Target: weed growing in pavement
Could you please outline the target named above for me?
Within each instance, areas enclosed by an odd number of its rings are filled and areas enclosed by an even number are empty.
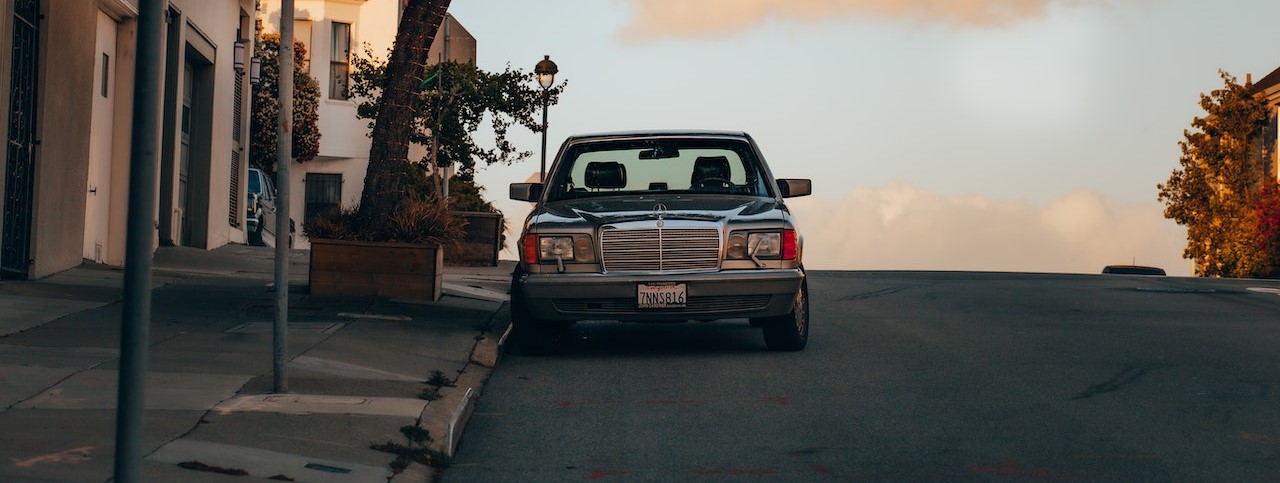
[[[433,370],[430,377],[425,383],[438,388],[443,387],[451,387],[454,385],[452,381],[446,377],[442,371],[438,370]]]
[[[428,442],[432,440],[429,432],[427,429],[412,425],[407,425],[400,428],[400,432],[406,436],[411,442],[420,444]]]
[[[429,387],[423,389],[418,396],[418,398],[428,401],[435,401],[441,398],[438,387]]]
[[[410,462],[415,462],[436,468],[446,468],[452,463],[451,459],[442,452],[427,448],[413,448],[394,442],[379,443],[371,444],[371,449],[396,455],[396,459],[391,462],[390,467],[396,474],[407,468]]]
[[[246,476],[250,474],[243,469],[233,468],[225,468],[209,465],[196,461],[185,461],[187,462],[178,463],[177,466],[186,469],[216,473],[235,476]]]

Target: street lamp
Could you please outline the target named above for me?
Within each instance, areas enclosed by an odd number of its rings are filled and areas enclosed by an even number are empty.
[[[549,90],[554,83],[554,78],[558,71],[558,67],[554,62],[550,60],[549,55],[544,55],[544,59],[536,64],[534,71],[538,82],[543,91],[543,108],[541,168],[539,181],[545,183],[546,165],[547,111]]]

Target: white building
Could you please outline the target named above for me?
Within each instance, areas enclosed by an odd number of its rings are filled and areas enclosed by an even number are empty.
[[[301,224],[309,215],[334,206],[349,207],[357,205],[361,197],[370,148],[369,120],[357,118],[356,103],[344,95],[351,55],[362,52],[366,43],[375,54],[385,58],[394,42],[401,11],[401,0],[295,0],[294,38],[307,47],[309,73],[319,81],[321,96],[318,113],[321,138],[318,159],[290,166],[290,217],[297,222],[299,234],[294,248],[308,248],[309,244],[301,234]],[[445,60],[474,64],[476,59],[476,41],[456,19],[448,14],[433,41],[429,57],[434,62]],[[261,12],[264,31],[271,33],[279,33],[281,0],[263,0]],[[411,159],[422,158],[411,152]]]
[[[0,105],[9,117],[0,127],[9,142],[0,153],[5,182],[0,187],[3,223],[0,227],[0,274],[7,278],[39,278],[71,268],[86,260],[123,266],[137,34],[138,0],[0,0],[0,92]],[[157,242],[209,249],[246,240],[243,210],[249,78],[234,60],[237,43],[251,44],[255,0],[168,0],[161,62],[162,87],[157,211],[153,213]]]

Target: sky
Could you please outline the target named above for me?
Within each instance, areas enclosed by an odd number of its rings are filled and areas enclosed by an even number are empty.
[[[1220,70],[1257,80],[1280,66],[1280,2],[1261,0],[549,0],[539,1],[453,0],[450,10],[477,39],[479,67],[499,71],[509,64],[527,70],[550,54],[567,86],[559,104],[549,108],[548,157],[571,134],[631,129],[698,128],[747,131],[756,139],[776,176],[813,179],[813,196],[787,200],[804,235],[807,268],[849,270],[956,270],[1097,273],[1108,263],[1160,266],[1173,275],[1190,275],[1191,263],[1181,258],[1186,231],[1163,217],[1155,189],[1178,165],[1178,142],[1199,110],[1199,95],[1221,86]],[[506,199],[508,183],[524,181],[538,171],[540,134],[513,128],[513,141],[536,155],[516,165],[483,167],[476,177],[517,233],[531,205]]]

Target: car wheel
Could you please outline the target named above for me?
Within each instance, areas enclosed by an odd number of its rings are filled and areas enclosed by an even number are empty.
[[[558,351],[562,337],[572,324],[541,319],[531,315],[523,297],[513,282],[511,289],[511,319],[513,334],[516,344],[524,355],[535,356],[551,355]]]
[[[757,323],[761,326],[766,346],[771,351],[799,351],[805,349],[809,333],[809,303],[807,291],[807,282],[802,282],[800,288],[795,297],[792,311],[782,316],[759,319]]]

